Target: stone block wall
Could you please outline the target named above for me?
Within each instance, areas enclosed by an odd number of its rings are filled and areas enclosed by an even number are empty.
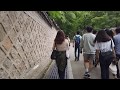
[[[53,41],[56,35],[56,28],[54,27],[49,26],[41,16],[35,11],[0,11],[0,79],[33,79],[38,77],[41,78],[46,68],[50,63],[51,62],[50,58],[51,50],[53,43]]]

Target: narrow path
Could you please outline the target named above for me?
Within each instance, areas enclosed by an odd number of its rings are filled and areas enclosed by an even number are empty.
[[[83,54],[80,54],[80,61],[75,61],[74,58],[75,60],[74,53],[74,47],[73,49],[72,44],[71,42],[70,51],[69,49],[70,54],[70,58],[72,70],[74,80],[75,79],[83,79],[84,71],[85,70],[84,67],[83,58]],[[99,64],[97,67],[92,69],[90,73],[91,75],[91,79],[101,79],[100,75],[101,73]],[[113,77],[111,73],[110,74],[110,79],[113,79]]]
[[[70,59],[68,61],[68,65],[66,69],[65,78],[66,79],[83,79],[84,72],[85,68],[84,70],[83,54],[80,54],[80,60],[78,61],[73,60],[75,59],[74,54],[74,47],[73,49],[72,44],[71,42],[70,51],[69,49],[70,55]],[[55,61],[53,61],[49,68],[45,74],[45,75],[43,79],[58,79],[57,67],[56,66]],[[90,71],[91,77],[91,79],[101,79],[100,75],[101,73],[99,64],[95,69],[95,67]],[[113,79],[113,76],[110,71],[110,79]]]

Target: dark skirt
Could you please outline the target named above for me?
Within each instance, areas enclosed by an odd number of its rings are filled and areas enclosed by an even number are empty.
[[[59,69],[57,70],[64,71],[67,65],[67,64],[66,51],[58,51],[57,54],[56,63],[58,68]]]

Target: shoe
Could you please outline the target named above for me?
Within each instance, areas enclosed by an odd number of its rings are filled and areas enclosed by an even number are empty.
[[[85,72],[84,77],[86,79],[90,79],[90,75],[89,72]]]
[[[77,57],[75,57],[75,61],[77,61]]]

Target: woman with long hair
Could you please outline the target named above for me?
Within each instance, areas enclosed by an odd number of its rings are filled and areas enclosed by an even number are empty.
[[[66,51],[67,50],[69,49],[69,43],[67,39],[65,39],[65,35],[63,31],[61,30],[60,29],[57,33],[56,37],[54,41],[53,47],[53,51],[55,48],[57,51],[56,62],[58,70],[59,77],[60,79],[64,79],[65,75],[65,71],[67,64]]]
[[[114,57],[116,57],[115,53],[113,40],[111,38],[106,32],[105,30],[100,30],[100,32],[99,30],[97,34],[94,43],[95,41],[96,55],[97,62],[99,59],[101,71],[101,78],[104,79],[109,79],[109,66],[113,60],[113,58],[106,59],[106,56],[102,56],[102,53],[109,52],[109,51],[113,51]]]

